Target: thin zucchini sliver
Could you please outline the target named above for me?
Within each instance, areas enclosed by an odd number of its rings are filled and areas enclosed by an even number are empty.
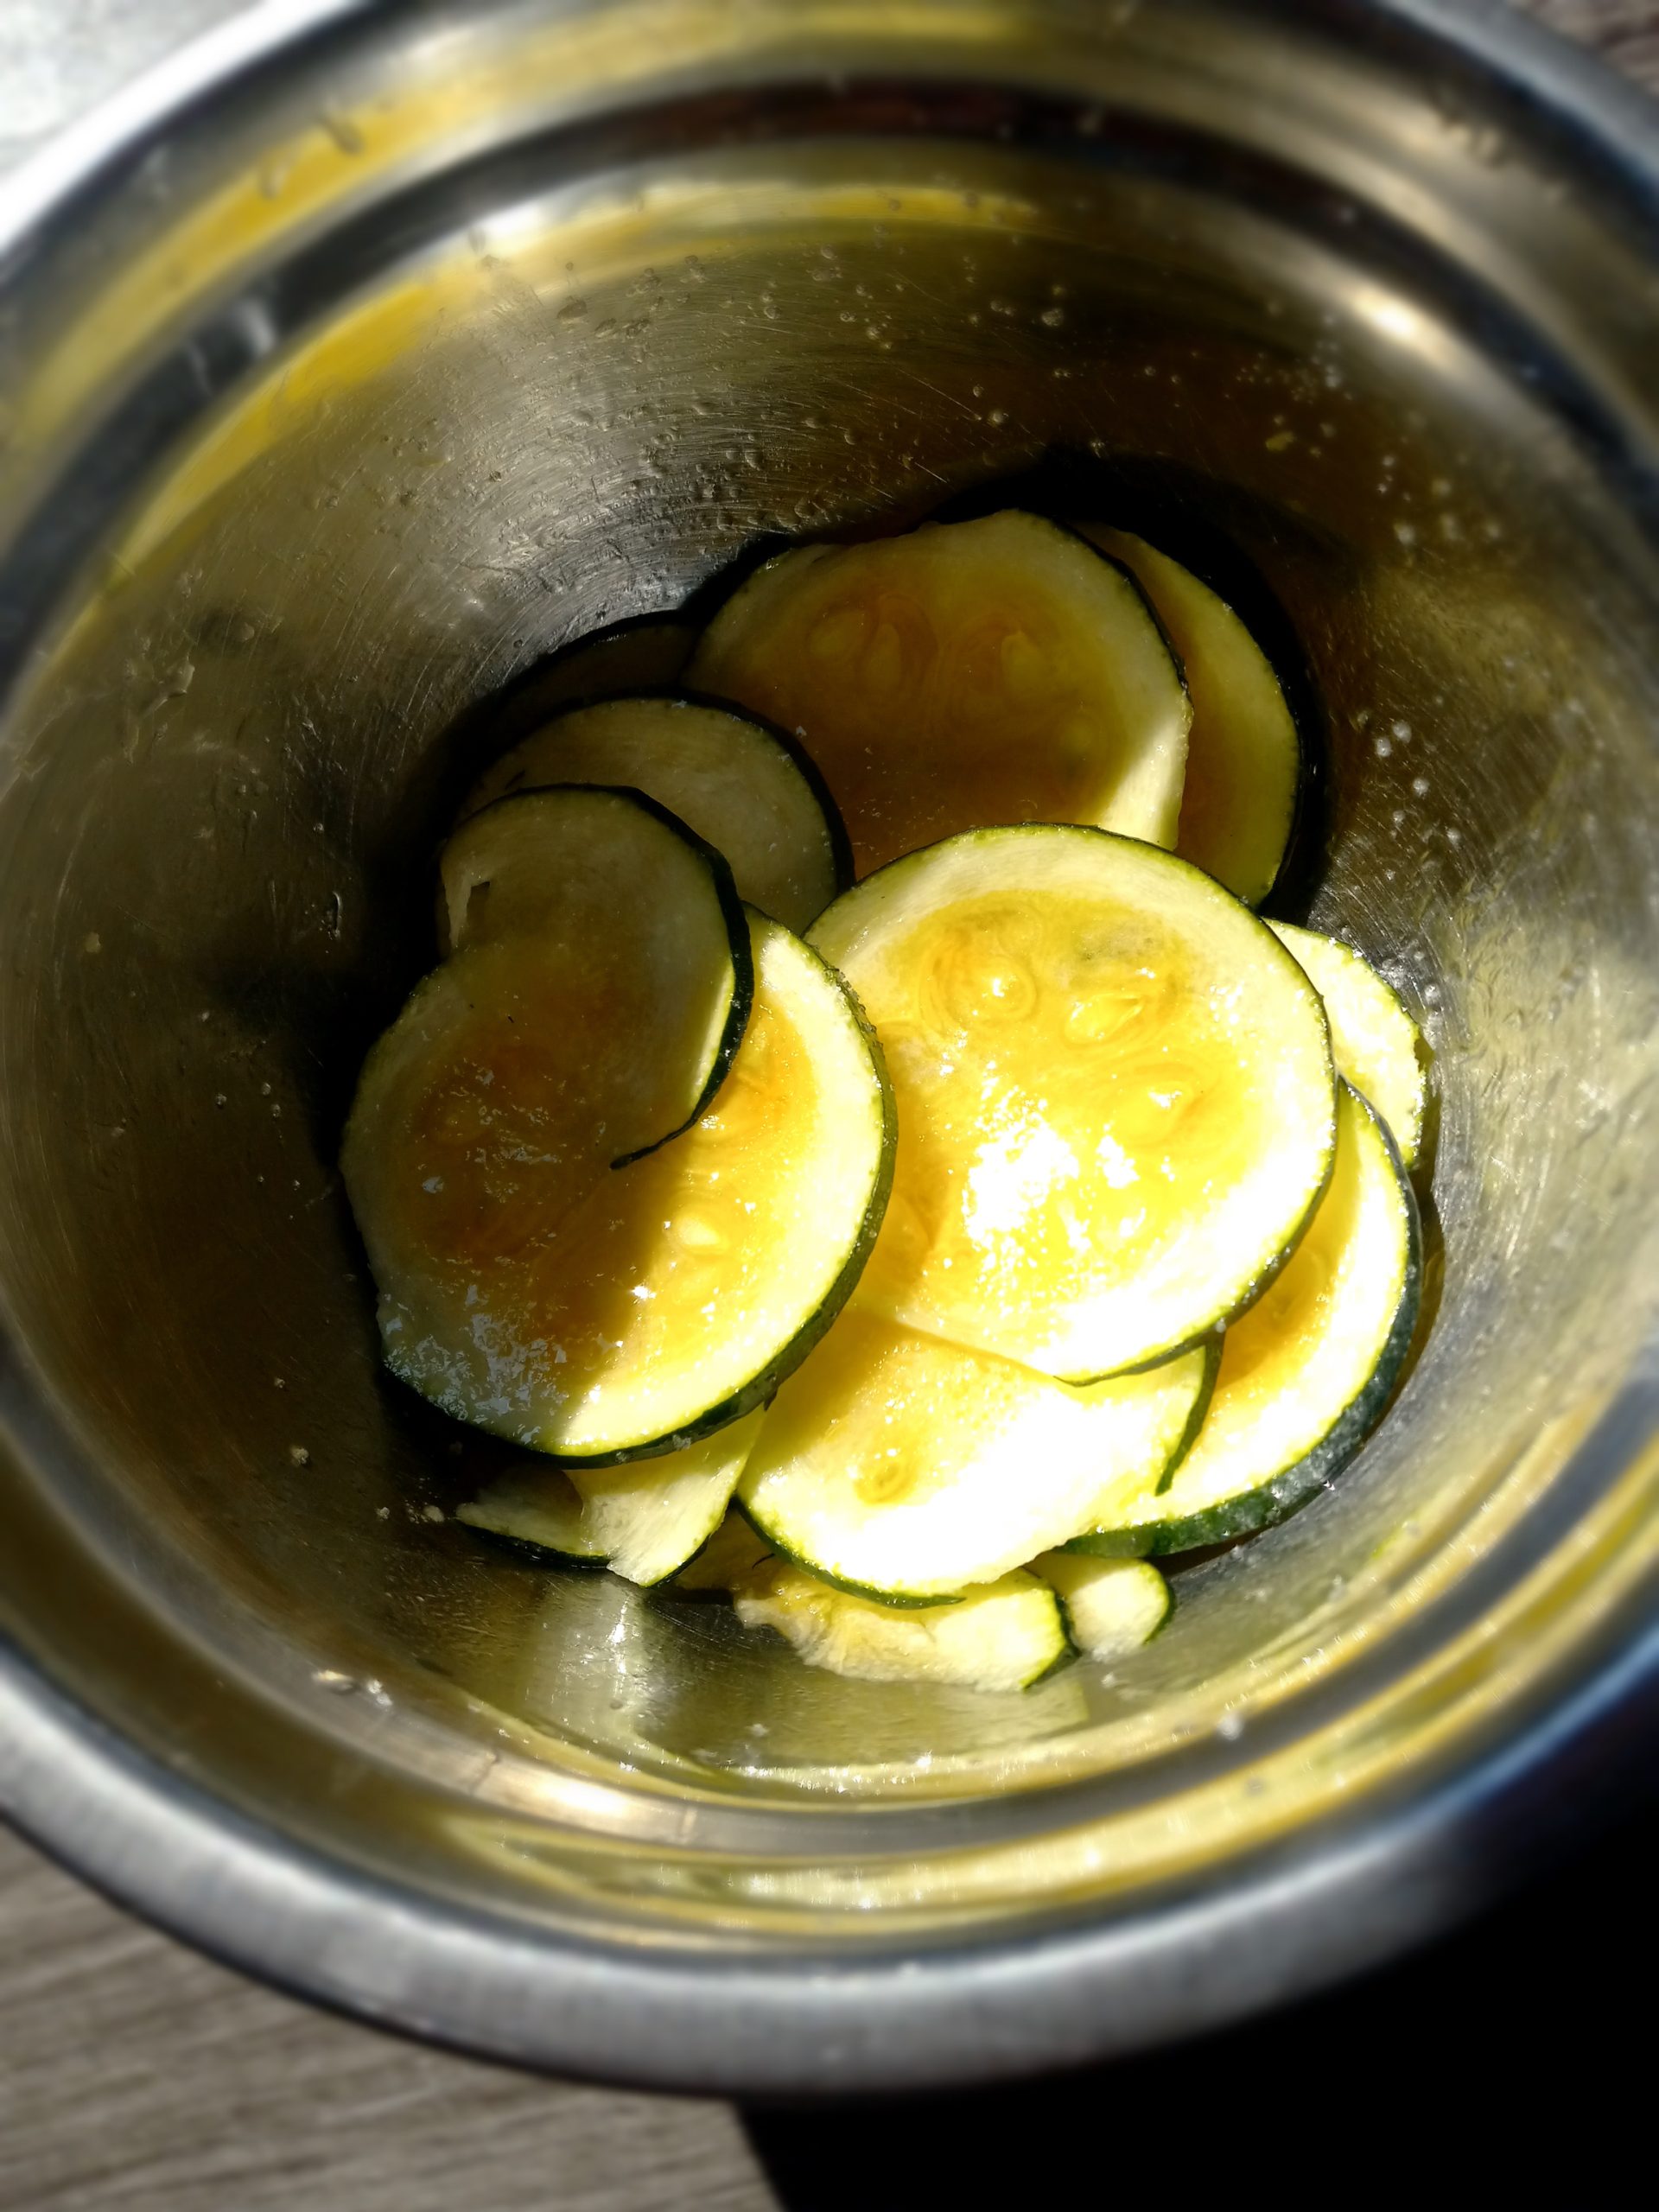
[[[1340,940],[1296,925],[1275,921],[1269,925],[1306,972],[1324,1000],[1338,1072],[1357,1089],[1385,1122],[1408,1172],[1419,1164],[1427,1102],[1427,1046],[1416,1025],[1389,983],[1363,956]]]
[[[1344,1083],[1339,1104],[1338,1160],[1331,1186],[1301,1246],[1273,1287],[1226,1334],[1213,1395],[1195,1442],[1166,1484],[1147,1484],[1069,1548],[1106,1554],[1161,1555],[1243,1535],[1281,1520],[1331,1483],[1381,1417],[1413,1338],[1421,1291],[1421,1244],[1415,1201],[1387,1131],[1364,1101]]]
[[[1265,900],[1278,878],[1294,828],[1303,768],[1301,746],[1295,721],[1273,667],[1236,613],[1194,575],[1140,537],[1103,524],[1081,524],[1079,533],[1127,566],[1147,592],[1181,663],[1193,710],[1175,849],[1253,907]]]
[[[1109,1498],[1156,1480],[1184,1449],[1211,1380],[1211,1352],[1199,1350],[1147,1372],[1076,1390],[1014,1363],[897,1326],[855,1302],[768,1408],[738,1489],[740,1507],[767,1543],[823,1580],[895,1604],[931,1603],[996,1578],[1096,1523]]]
[[[860,1291],[861,1302],[909,1326],[1018,1360],[1061,1378],[1096,1379],[1173,1357],[1250,1303],[1293,1251],[1331,1173],[1336,1101],[1326,1022],[1316,990],[1268,927],[1197,868],[1145,843],[1083,828],[1030,825],[967,833],[893,863],[846,893],[815,924],[811,941],[849,977],[882,1039],[898,1104],[899,1139],[893,1205]]]
[[[799,735],[834,792],[845,818],[861,874],[959,830],[1010,821],[1080,821],[1173,844],[1179,810],[1190,709],[1178,667],[1135,579],[1071,531],[1028,513],[1008,512],[963,523],[927,524],[903,536],[850,546],[804,545],[777,556],[743,583],[713,620],[686,673],[691,688],[741,703]]]
[[[770,1627],[789,1640],[804,1662],[848,1677],[874,1681],[933,1682],[988,1691],[1023,1689],[1039,1681],[1073,1656],[1053,1590],[1034,1576],[1016,1571],[952,1604],[913,1610],[896,1609],[830,1587],[782,1559],[765,1562],[737,1579],[734,1593],[737,1614],[747,1627]]]
[[[548,956],[539,939],[518,938],[465,949],[443,965],[371,1057],[348,1130],[343,1165],[378,1288],[383,1346],[392,1370],[448,1412],[566,1463],[607,1464],[683,1448],[761,1405],[830,1324],[857,1278],[886,1205],[893,1149],[891,1101],[880,1058],[855,1000],[812,950],[777,924],[749,913],[757,995],[741,1046],[711,1108],[673,1142],[612,1171],[602,1125],[580,1160],[571,1149],[593,1116],[572,1115],[564,1152],[550,1145],[544,1105],[566,1071],[579,1080],[605,1043],[594,1021],[550,1022],[533,987]],[[465,1080],[435,1109],[432,1096],[458,1058]]]
[[[700,1553],[719,1529],[762,1416],[759,1411],[677,1452],[614,1468],[562,1470],[543,1461],[527,1463],[498,1476],[474,1502],[460,1508],[456,1517],[471,1526],[585,1564],[604,1563],[625,1578],[645,1587],[664,1581]]]
[[[635,693],[569,708],[524,740],[482,776],[462,808],[462,820],[505,796],[544,786],[590,784],[635,787],[659,801],[727,859],[740,897],[798,932],[804,930],[852,878],[845,831],[822,780],[794,741],[740,709],[684,696]]]

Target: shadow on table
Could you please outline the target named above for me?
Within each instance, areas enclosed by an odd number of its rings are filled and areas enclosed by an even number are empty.
[[[1365,2203],[1400,2201],[1405,2212],[1452,2205],[1608,2209],[1655,2201],[1649,2145],[1659,1997],[1659,1790],[1642,1809],[1564,1868],[1425,1954],[1325,1996],[1173,2050],[1030,2084],[813,2108],[749,2107],[743,2115],[749,2139],[785,2212],[880,2212],[893,2207],[1062,2204],[1109,2207],[1138,2188],[1172,2205],[1225,2206],[1245,2195]]]

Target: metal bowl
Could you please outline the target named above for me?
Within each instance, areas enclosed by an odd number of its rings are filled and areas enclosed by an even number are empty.
[[[1032,2069],[1173,2037],[1373,1961],[1486,1895],[1653,1724],[1659,765],[1659,172],[1648,110],[1498,6],[946,0],[874,10],[844,0],[437,1],[395,10],[264,11],[175,63],[11,188],[0,307],[0,646],[10,690],[0,801],[1,1796],[22,1825],[94,1880],[219,1954],[358,2012],[499,2056],[644,2082],[773,2091],[919,2085]],[[1297,1520],[1182,1573],[1174,1626],[1135,1661],[1004,1699],[836,1681],[709,1605],[519,1565],[453,1523],[467,1472],[449,1433],[384,1378],[334,1148],[359,1054],[429,955],[430,848],[488,738],[476,704],[575,634],[683,601],[760,536],[899,521],[1046,456],[1046,493],[1141,517],[1226,561],[1297,665],[1330,762],[1311,918],[1350,931],[1401,982],[1438,1053],[1436,1314],[1408,1384],[1358,1464]]]

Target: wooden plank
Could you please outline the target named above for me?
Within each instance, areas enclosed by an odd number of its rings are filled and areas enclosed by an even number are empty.
[[[774,2212],[775,2200],[730,2108],[717,2103],[606,2092],[543,2081],[416,2046],[321,2012],[230,1973],[126,1917],[0,1829],[0,2207],[10,2212]]]

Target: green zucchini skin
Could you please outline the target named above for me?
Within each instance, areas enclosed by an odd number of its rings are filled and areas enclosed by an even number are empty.
[[[624,1464],[694,1444],[767,1403],[784,1381],[798,1367],[830,1328],[857,1285],[880,1230],[892,1191],[897,1147],[897,1110],[884,1057],[876,1034],[851,986],[804,939],[798,940],[842,994],[868,1051],[878,1088],[882,1131],[877,1173],[860,1226],[840,1272],[813,1315],[772,1360],[732,1394],[670,1434],[645,1445],[589,1454],[548,1453],[554,1465],[597,1468]]]
[[[751,709],[693,690],[677,690],[658,694],[740,716],[764,730],[788,756],[808,786],[823,813],[835,868],[836,898],[851,887],[856,877],[849,834],[837,802],[815,760],[799,738],[779,722]]]
[[[506,752],[550,719],[566,709],[638,690],[672,686],[690,658],[700,635],[700,626],[677,612],[631,615],[577,637],[520,672],[487,707],[488,721],[480,730],[479,754],[486,758]]]
[[[819,1582],[850,1596],[896,1611],[921,1611],[962,1602],[969,1593],[967,1588],[954,1592],[919,1595],[897,1594],[832,1574],[814,1560],[785,1545],[745,1501],[734,1496],[731,1506],[770,1551]]]
[[[1184,568],[1233,612],[1260,650],[1285,698],[1296,738],[1298,765],[1293,815],[1278,873],[1257,906],[1294,917],[1316,883],[1325,859],[1330,826],[1328,747],[1321,695],[1299,632],[1259,562],[1215,517],[1215,487],[1198,472],[1144,454],[1058,445],[1012,474],[952,494],[927,513],[927,520],[963,521],[1012,505],[1082,533],[1097,522],[1139,537],[1165,558]]]
[[[652,1143],[612,1160],[613,1170],[622,1168],[657,1150],[696,1122],[709,1109],[727,1077],[741,1046],[753,1009],[755,980],[748,921],[726,859],[678,817],[644,793],[630,787],[626,794],[657,815],[707,856],[712,866],[722,913],[730,938],[735,981],[732,1007],[723,1028],[702,1093],[679,1126]]]
[[[515,1539],[558,1558],[607,1564],[615,1574],[643,1588],[670,1580],[704,1548],[722,1521],[760,1420],[758,1413],[747,1424],[735,1424],[692,1450],[692,1464],[662,1457],[638,1467],[626,1467],[613,1483],[594,1471],[573,1475],[531,1463],[505,1471],[456,1512],[457,1520],[482,1532]],[[575,1495],[560,1498],[558,1489]]]
[[[607,1559],[596,1554],[567,1551],[521,1536],[512,1535],[467,1522],[470,1535],[506,1554],[516,1557],[520,1564],[546,1567],[550,1566],[585,1573],[603,1572],[608,1567]]]
[[[1185,666],[1166,624],[1147,588],[1128,563],[1095,541],[1076,521],[1042,515],[1036,509],[1017,508],[1010,511],[1031,515],[1033,519],[1044,521],[1089,550],[1118,573],[1139,599],[1170,661],[1191,715],[1192,702]]]
[[[702,1093],[679,1126],[652,1143],[612,1160],[613,1169],[620,1168],[657,1150],[700,1119],[723,1084],[741,1043],[753,1005],[754,970],[747,918],[726,859],[671,811],[634,787],[615,787],[618,792],[660,820],[706,859],[709,865],[731,948],[734,980],[733,1000]],[[528,792],[496,803],[505,806],[538,795]],[[559,786],[546,788],[582,789],[585,786]]]
[[[730,734],[733,747],[745,741],[759,759],[752,764],[769,783],[779,769],[791,772],[821,840],[821,855],[828,863],[828,893],[811,911],[785,911],[757,880],[740,883],[740,894],[799,933],[853,882],[853,856],[846,824],[823,775],[797,736],[763,714],[713,695],[664,684],[631,688],[601,697],[584,698],[557,708],[507,750],[474,784],[457,817],[457,827],[504,800],[535,791],[582,785],[602,788],[630,788],[631,773],[652,782],[652,764],[635,748],[629,759],[606,764],[620,772],[601,775],[598,759],[582,760],[581,725],[594,715],[636,709],[679,710],[737,726]],[[702,826],[687,825],[727,857],[735,876],[743,874],[741,824],[729,817],[717,824],[705,789],[702,811],[690,798],[683,760],[675,760],[674,723],[661,724],[663,781],[658,804],[698,816]],[[564,724],[577,726],[577,754],[559,762],[557,739]]]
[[[1195,1444],[1214,1395],[1220,1369],[1223,1344],[1223,1333],[1217,1331],[1205,1346],[1206,1357],[1203,1382],[1181,1437],[1156,1486],[1159,1493],[1168,1490]]]
[[[1062,1548],[1101,1557],[1131,1556],[1151,1558],[1179,1554],[1251,1535],[1286,1520],[1332,1484],[1355,1456],[1387,1407],[1415,1334],[1422,1290],[1422,1234],[1416,1195],[1392,1136],[1379,1116],[1371,1116],[1396,1174],[1407,1227],[1408,1251],[1401,1296],[1387,1337],[1370,1373],[1325,1434],[1310,1452],[1264,1482],[1195,1514],[1079,1536]]]
[[[1147,1645],[1162,1632],[1175,1611],[1175,1597],[1167,1581],[1148,1560],[1135,1558],[1101,1559],[1083,1554],[1070,1560],[1063,1554],[1049,1554],[1033,1561],[1028,1570],[1050,1584],[1058,1596],[1067,1636],[1080,1656],[1115,1662]],[[1139,1578],[1135,1586],[1144,1593],[1147,1577],[1156,1582],[1157,1615],[1148,1628],[1118,1618],[1104,1648],[1099,1632],[1091,1637],[1085,1624],[1091,1592],[1085,1580],[1079,1587],[1077,1578],[1091,1574],[1131,1573]]]
[[[1034,792],[987,792],[972,769],[954,771],[948,750],[934,765],[935,797],[950,792],[957,804],[918,805],[881,833],[866,818],[843,756],[839,726],[825,709],[826,683],[786,686],[761,680],[750,657],[768,631],[775,639],[798,610],[779,572],[790,569],[797,583],[807,572],[801,557],[852,564],[855,574],[867,574],[866,556],[881,562],[909,547],[927,563],[938,553],[935,523],[923,520],[909,530],[848,541],[784,542],[755,565],[735,569],[685,673],[690,690],[762,705],[768,715],[799,728],[847,804],[855,834],[855,864],[870,874],[945,835],[973,826],[1046,817],[1054,809]],[[1136,686],[1155,693],[1155,705],[1141,697],[1123,733],[1132,739],[1128,794],[1077,791],[1059,805],[1076,804],[1084,820],[1115,811],[1128,834],[1163,842],[1173,840],[1191,704],[1179,661],[1146,592],[1128,568],[1063,522],[1012,505],[964,526],[972,533],[1000,529],[991,555],[1037,565],[1058,558],[1065,575],[1052,588],[1061,598],[1081,590],[1117,604],[1109,620],[1122,625],[1112,660],[1121,668],[1135,667]],[[1020,758],[1020,732],[1004,743],[1004,765]],[[1107,620],[1097,604],[1090,637]],[[1012,550],[1004,541],[1009,531],[1024,534]],[[973,550],[982,552],[986,540],[976,535]],[[931,728],[931,709],[921,720]]]
[[[1213,893],[1227,899],[1249,918],[1305,989],[1306,1001],[1317,1015],[1325,1040],[1332,1105],[1330,1136],[1324,1151],[1320,1176],[1299,1220],[1243,1290],[1221,1311],[1209,1314],[1200,1327],[1121,1367],[1054,1378],[1076,1388],[1149,1370],[1203,1346],[1211,1335],[1255,1302],[1290,1261],[1323,1200],[1335,1170],[1335,1103],[1337,1081],[1329,1020],[1320,996],[1292,953],[1261,915],[1192,862],[1168,849],[1157,848],[1160,861],[1188,873]],[[860,881],[814,925],[808,938],[816,947],[834,936],[833,921],[842,919],[847,902],[861,898],[880,879],[909,870],[944,848],[1049,834],[1054,825],[1014,823],[962,831],[890,861]],[[1066,833],[1140,848],[1143,842],[1090,824],[1066,824]],[[1098,558],[1109,563],[1109,557],[1091,547]]]
[[[660,1137],[613,1160],[613,1168],[622,1167],[646,1156],[695,1123],[706,1112],[730,1069],[747,1028],[753,1001],[754,971],[747,917],[726,859],[678,817],[647,794],[632,786],[574,784],[543,785],[507,795],[477,810],[458,827],[455,836],[480,835],[480,825],[507,818],[509,810],[528,809],[568,793],[575,798],[585,794],[622,800],[657,822],[691,849],[708,868],[725,928],[734,977],[732,999],[703,1088],[683,1122]],[[441,949],[448,955],[466,940],[449,941],[447,885],[440,892]]]

